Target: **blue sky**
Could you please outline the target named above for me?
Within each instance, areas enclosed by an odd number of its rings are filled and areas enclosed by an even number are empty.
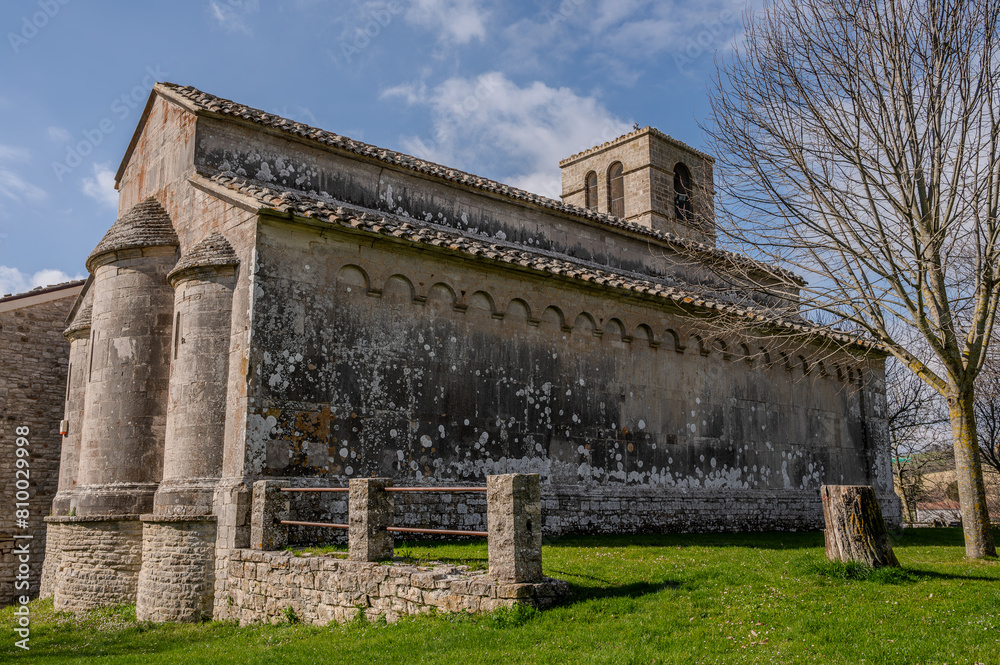
[[[131,137],[150,89],[156,80],[173,81],[374,144],[403,151],[557,198],[559,190],[558,159],[627,132],[634,122],[655,127],[698,148],[704,144],[697,122],[708,115],[707,87],[715,71],[714,58],[727,52],[740,33],[745,0],[542,0],[514,2],[475,0],[408,0],[323,2],[319,0],[176,0],[156,3],[89,0],[7,0],[0,8],[2,82],[0,89],[0,295],[84,275],[84,260],[117,216],[113,176]]]

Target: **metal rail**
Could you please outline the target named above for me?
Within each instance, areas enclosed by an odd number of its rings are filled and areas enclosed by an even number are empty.
[[[292,521],[282,520],[279,524],[288,525],[294,525],[318,527],[325,527],[343,529],[348,529],[349,525],[346,524],[330,523],[306,522],[302,521]]]
[[[423,534],[468,536],[479,537],[488,537],[488,532],[482,531],[471,531],[440,529],[427,529],[404,527],[392,527],[386,527],[387,531],[393,532]],[[488,488],[482,487],[385,487],[384,491],[395,492],[486,492]],[[284,525],[292,525],[349,529],[348,524],[324,523],[283,520],[279,522]],[[349,492],[349,488],[280,488],[281,492]]]
[[[388,492],[486,492],[488,488],[482,487],[387,487],[383,489]]]
[[[388,492],[486,492],[488,488],[482,487],[387,487],[383,489]],[[281,488],[280,492],[349,492],[349,488],[329,488],[322,487],[318,488]]]
[[[468,531],[437,529],[428,529],[401,527],[386,527],[386,531],[394,532],[431,534],[488,537],[488,532],[478,531]]]

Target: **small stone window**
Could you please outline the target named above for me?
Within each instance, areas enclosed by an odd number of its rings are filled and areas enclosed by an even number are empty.
[[[623,167],[622,162],[614,162],[608,170],[609,213],[614,216],[619,217],[625,217],[624,205]]]
[[[174,344],[173,353],[173,357],[175,360],[178,358],[179,348],[181,341],[181,313],[177,311],[175,319]]]
[[[674,190],[675,194],[674,205],[675,216],[678,221],[685,222],[690,222],[693,218],[691,195],[691,177],[690,172],[686,166],[682,163],[677,163],[674,168]]]
[[[586,176],[585,183],[586,203],[586,207],[592,210],[596,210],[598,206],[597,174],[591,170]]]

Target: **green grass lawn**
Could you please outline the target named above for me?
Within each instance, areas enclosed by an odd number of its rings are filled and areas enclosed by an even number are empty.
[[[869,575],[862,569],[828,564],[824,559],[822,533],[590,537],[562,538],[545,543],[544,573],[570,582],[575,596],[566,604],[543,612],[502,612],[487,616],[443,615],[408,618],[392,625],[358,623],[320,627],[296,625],[238,627],[232,624],[158,625],[136,623],[132,606],[97,611],[81,618],[53,612],[50,600],[33,603],[31,652],[14,648],[12,608],[0,612],[6,638],[0,648],[0,662],[63,663],[97,659],[112,663],[392,663],[694,663],[899,663],[1000,664],[1000,561],[966,561],[959,529],[911,530],[893,544],[904,571]],[[411,560],[430,559],[461,563],[486,563],[485,544],[410,544],[398,548]]]

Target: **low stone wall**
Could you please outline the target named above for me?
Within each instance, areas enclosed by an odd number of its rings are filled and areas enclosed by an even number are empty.
[[[46,517],[48,525],[58,525],[61,551],[52,591],[56,610],[80,611],[108,605],[135,602],[142,557],[142,524],[136,515],[120,516]]]
[[[158,622],[176,621],[194,622],[211,618],[213,614],[215,568],[216,519],[210,516],[188,517],[143,515],[142,567],[138,580],[136,603],[137,619]]]
[[[227,615],[243,624],[262,622],[278,623],[284,620],[287,607],[302,621],[315,624],[350,621],[361,611],[371,621],[383,615],[390,623],[405,615],[438,612],[486,612],[519,604],[546,607],[567,596],[570,589],[565,582],[548,578],[536,583],[500,583],[488,575],[449,565],[418,566],[355,561],[325,556],[296,556],[286,551],[271,552],[243,549],[231,551],[228,570]]]

